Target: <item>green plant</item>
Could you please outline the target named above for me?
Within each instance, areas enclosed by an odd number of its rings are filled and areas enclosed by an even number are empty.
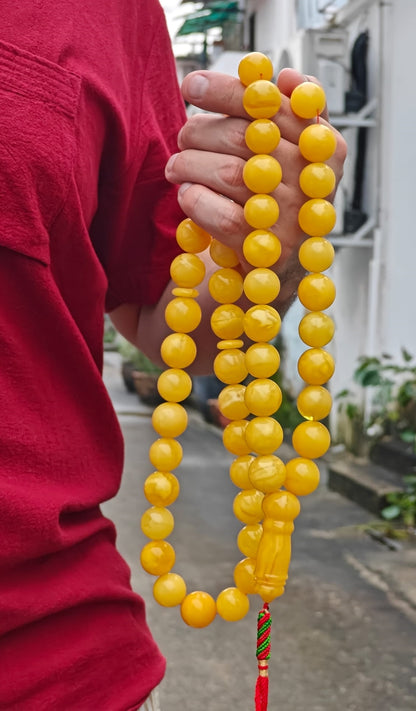
[[[405,486],[404,491],[390,493],[386,497],[389,506],[385,507],[381,512],[383,518],[389,521],[400,518],[407,528],[414,528],[416,524],[416,474],[406,476],[402,478]]]
[[[370,438],[390,434],[409,444],[416,452],[416,367],[413,356],[406,349],[401,348],[401,362],[394,362],[390,354],[383,354],[379,357],[361,356],[354,374],[354,381],[364,390],[368,391],[367,408],[363,407],[364,397],[357,404],[357,396],[352,398],[351,390],[344,390],[336,396],[340,403],[340,409],[345,413],[349,420],[360,423],[363,430]],[[364,409],[368,409],[368,415],[364,415]]]
[[[157,375],[161,373],[162,369],[151,361],[142,351],[138,349],[125,339],[121,338],[118,346],[118,350],[124,362],[128,362],[133,366],[135,370]]]

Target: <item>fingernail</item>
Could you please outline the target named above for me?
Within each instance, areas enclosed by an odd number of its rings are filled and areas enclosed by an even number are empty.
[[[187,89],[187,94],[191,100],[198,100],[202,98],[206,91],[208,87],[209,81],[206,77],[200,74],[197,74],[189,78]]]
[[[165,170],[168,171],[169,171],[172,169],[178,155],[178,153],[174,153],[169,159],[166,164]]]
[[[186,183],[182,183],[179,188],[178,193],[179,196],[182,196],[185,192],[192,184],[188,182],[184,182]]]

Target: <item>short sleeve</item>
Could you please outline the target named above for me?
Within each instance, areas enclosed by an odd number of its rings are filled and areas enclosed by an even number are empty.
[[[140,101],[130,110],[133,116],[131,142],[126,151],[130,159],[125,171],[116,178],[107,175],[100,182],[98,209],[91,228],[92,239],[108,280],[106,307],[109,311],[124,303],[143,305],[156,303],[160,297],[169,280],[170,263],[179,250],[175,237],[176,227],[184,216],[177,203],[177,188],[166,181],[164,173],[166,163],[172,153],[177,152],[177,135],[185,119],[185,107],[179,89],[169,36],[163,15],[154,34],[151,50],[145,69],[135,80],[142,83]]]

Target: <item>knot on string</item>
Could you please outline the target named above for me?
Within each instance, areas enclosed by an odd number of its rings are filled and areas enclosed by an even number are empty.
[[[258,667],[259,673],[256,684],[255,697],[255,711],[267,711],[268,703],[268,660],[270,659],[271,645],[271,625],[272,621],[267,601],[258,615],[257,630],[257,642],[256,655],[258,663]]]

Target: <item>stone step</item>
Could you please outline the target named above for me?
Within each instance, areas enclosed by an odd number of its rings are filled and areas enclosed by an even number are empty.
[[[395,472],[401,477],[416,471],[416,454],[412,445],[408,444],[396,439],[390,438],[385,438],[373,445],[370,454],[370,458],[374,463],[391,470]]]
[[[342,458],[338,458],[328,463],[328,487],[356,503],[373,514],[380,515],[381,510],[387,505],[386,495],[394,491],[398,491],[402,489],[400,476],[388,469],[365,459],[358,459],[348,454],[344,454]]]

